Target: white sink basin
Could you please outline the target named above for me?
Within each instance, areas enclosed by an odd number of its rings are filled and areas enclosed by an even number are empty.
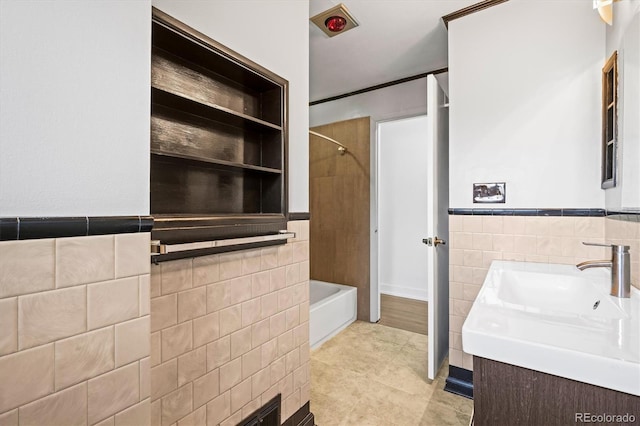
[[[543,264],[519,262],[493,261],[484,283],[463,326],[462,333],[464,351],[479,356],[640,396],[640,296],[638,290],[633,287],[631,299],[620,299],[609,295],[610,270],[601,268],[580,271],[572,265]]]
[[[495,278],[499,280],[497,296],[505,305],[515,309],[519,309],[546,315],[572,316],[577,315],[596,318],[624,318],[629,316],[618,306],[587,278],[568,275],[556,275],[547,273],[507,270],[501,270]]]

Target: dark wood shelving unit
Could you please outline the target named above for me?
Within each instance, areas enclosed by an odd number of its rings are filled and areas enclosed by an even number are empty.
[[[166,244],[173,244],[273,234],[286,227],[287,213],[287,108],[288,86],[287,81],[164,13],[154,8],[152,26],[151,119],[151,174],[150,178],[151,214],[157,219],[151,237]]]

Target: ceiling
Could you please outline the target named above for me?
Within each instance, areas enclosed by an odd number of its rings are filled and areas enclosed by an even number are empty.
[[[310,63],[310,100],[315,101],[403,78],[447,67],[447,31],[440,17],[478,2],[477,0],[310,0],[310,17],[343,2],[360,25],[345,33],[330,38],[309,21]]]

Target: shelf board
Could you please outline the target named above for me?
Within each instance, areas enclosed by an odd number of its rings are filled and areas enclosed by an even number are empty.
[[[259,128],[267,128],[281,131],[282,127],[266,121],[244,114],[234,111],[228,108],[211,103],[205,103],[193,100],[180,94],[176,94],[157,87],[152,87],[152,103],[187,112],[197,116],[231,125],[235,127],[244,128],[248,127]]]
[[[253,165],[214,159],[206,158],[184,154],[161,151],[152,149],[151,154],[164,157],[187,160],[199,163],[213,164],[232,168],[249,170],[278,175],[282,173],[283,170]]]

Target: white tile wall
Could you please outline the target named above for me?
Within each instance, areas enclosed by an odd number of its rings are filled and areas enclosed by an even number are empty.
[[[309,272],[308,251],[308,221],[290,222],[290,227],[297,232],[297,238],[289,240],[286,245],[228,253],[166,263],[151,268],[151,387],[151,419],[163,425],[175,423],[183,425],[198,421],[202,424],[235,424],[267,402],[278,393],[282,393],[282,421],[287,419],[309,400],[308,289]]]
[[[461,334],[462,326],[482,284],[492,260],[508,260],[550,263],[575,264],[585,260],[610,258],[610,252],[605,248],[583,246],[582,241],[630,245],[632,285],[640,289],[640,223],[616,220],[609,217],[536,217],[512,216],[475,216],[449,215],[450,231],[450,339],[449,364],[472,370],[472,356],[463,352]]]
[[[149,401],[144,401],[149,395],[149,238],[149,233],[0,242],[0,375],[0,424],[31,425],[56,424],[65,425],[85,424],[123,425],[135,420],[135,424],[148,425]]]

